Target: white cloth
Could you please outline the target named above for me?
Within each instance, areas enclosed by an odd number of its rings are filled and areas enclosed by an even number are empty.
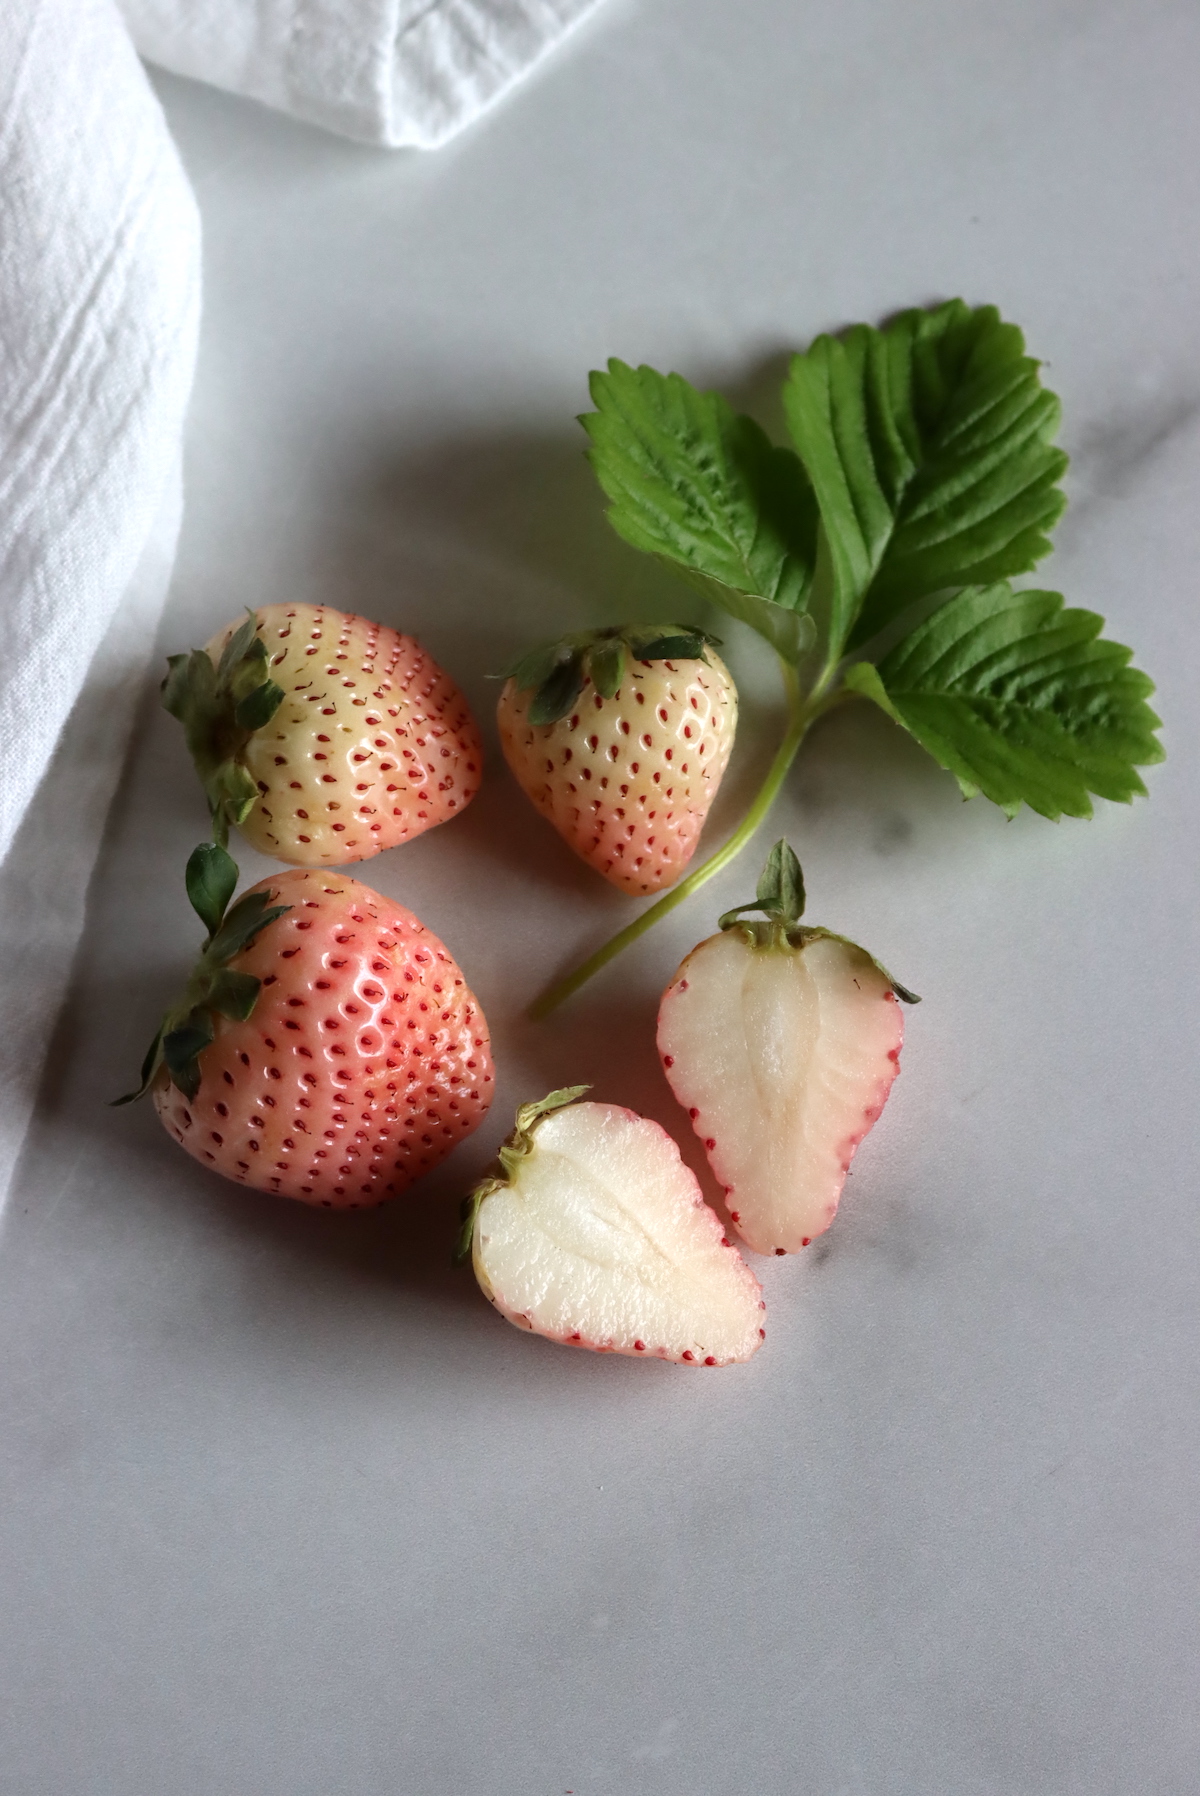
[[[0,696],[0,1197],[26,1125],[37,1073],[83,922],[85,895],[169,578],[178,514],[180,437],[194,366],[200,295],[199,227],[195,203],[134,44],[148,57],[367,141],[431,147],[444,141],[510,86],[596,0],[121,0],[65,0],[5,0],[0,7],[0,603],[3,621]]]
[[[437,147],[458,131],[525,73],[598,0],[273,0],[119,0],[136,43],[146,58],[174,71],[219,85],[363,141],[394,146]]]

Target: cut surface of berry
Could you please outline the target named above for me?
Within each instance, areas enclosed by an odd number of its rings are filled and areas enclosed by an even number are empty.
[[[161,1070],[152,1088],[156,1108],[170,1135],[200,1162],[234,1181],[314,1205],[348,1209],[379,1204],[434,1167],[483,1121],[493,1092],[493,1073],[487,1024],[449,951],[411,912],[343,874],[292,870],[264,880],[251,891],[269,893],[273,905],[287,906],[228,967],[262,983],[246,1019],[215,1018],[215,1038],[198,1053],[199,1088],[189,1096]]]
[[[904,1025],[892,982],[865,951],[835,936],[815,932],[801,947],[780,939],[762,946],[748,930],[732,928],[701,943],[683,962],[662,998],[658,1023],[658,1047],[671,1088],[692,1119],[739,1233],[752,1249],[765,1254],[795,1252],[825,1230],[833,1218],[853,1154],[882,1109],[897,1071]]]
[[[589,672],[582,676],[566,713],[551,723],[536,723],[538,690],[509,679],[498,702],[498,726],[508,766],[537,809],[589,866],[631,895],[648,895],[674,883],[689,863],[729,759],[736,731],[737,695],[731,676],[719,656],[700,639],[704,658],[636,659],[636,648],[620,663],[620,682],[606,695]],[[594,651],[589,665],[603,679]]]
[[[238,824],[247,840],[262,853],[300,866],[334,866],[364,860],[455,816],[468,804],[481,783],[482,751],[478,728],[458,687],[415,639],[369,620],[324,607],[300,604],[261,607],[255,614],[257,638],[267,650],[267,673],[283,695],[272,715],[238,749],[238,759],[253,785],[253,801]],[[238,625],[231,624],[214,636],[205,651],[215,666]]]
[[[518,1114],[518,1131],[500,1157],[508,1177],[481,1186],[470,1243],[475,1274],[489,1300],[514,1324],[563,1344],[625,1355],[709,1366],[747,1360],[763,1341],[763,1306],[758,1283],[722,1229],[670,1136],[659,1125],[619,1106],[588,1101],[552,1111],[521,1130],[534,1105]]]

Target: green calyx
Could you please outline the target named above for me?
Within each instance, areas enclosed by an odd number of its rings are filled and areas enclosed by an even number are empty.
[[[284,692],[270,677],[267,646],[257,634],[257,616],[249,611],[246,619],[230,637],[216,666],[204,649],[168,657],[169,672],[162,685],[162,704],[184,727],[186,741],[208,800],[216,844],[226,847],[230,827],[244,822],[258,796],[257,787],[243,761],[244,750],[251,737],[271,720],[283,700]]]
[[[187,1098],[194,1099],[201,1081],[199,1057],[215,1038],[217,1015],[244,1022],[252,1014],[262,985],[258,977],[232,969],[229,963],[255,940],[260,931],[292,907],[271,904],[271,893],[254,890],[227,910],[238,879],[238,868],[223,846],[208,842],[194,849],[186,869],[186,884],[189,901],[209,932],[179,1002],[167,1012],[144,1059],[138,1088],[113,1101],[117,1106],[136,1101],[147,1093],[164,1067],[170,1079]]]
[[[454,1265],[462,1265],[471,1258],[478,1211],[485,1198],[510,1183],[514,1174],[533,1148],[535,1126],[541,1118],[576,1101],[591,1088],[586,1084],[556,1090],[541,1099],[521,1106],[516,1114],[514,1131],[503,1144],[497,1156],[502,1171],[483,1180],[463,1201],[460,1212],[462,1225],[453,1256]]]
[[[771,850],[758,884],[755,901],[724,912],[718,920],[721,931],[738,930],[752,947],[765,950],[802,949],[816,939],[830,939],[845,943],[867,957],[887,981],[898,999],[908,1004],[920,1003],[920,998],[898,981],[873,955],[845,937],[818,926],[801,926],[800,920],[805,908],[805,889],[800,863],[785,839],[779,839]],[[746,910],[763,912],[765,920],[745,921],[743,914]]]
[[[614,697],[626,675],[630,661],[706,660],[706,647],[720,647],[720,640],[695,627],[666,624],[662,625],[624,625],[571,634],[522,654],[500,677],[513,680],[518,692],[534,689],[527,720],[537,726],[552,725],[570,712],[589,680],[602,698]]]

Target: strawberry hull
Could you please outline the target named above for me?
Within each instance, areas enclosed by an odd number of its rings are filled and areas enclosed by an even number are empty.
[[[800,947],[779,940],[763,946],[746,930],[732,928],[700,944],[679,968],[660,1004],[657,1043],[669,1083],[688,1115],[724,1192],[732,1223],[752,1250],[766,1254],[787,1254],[808,1246],[833,1220],[853,1154],[882,1111],[898,1069],[904,1022],[890,979],[864,951],[838,937],[817,933]]]
[[[448,950],[412,913],[349,878],[326,872],[288,871],[256,886],[289,907],[231,965],[263,982],[251,1016],[243,1023],[220,1018],[214,1042],[199,1055],[200,1088],[191,1099],[161,1074],[152,1094],[165,1128],[195,1159],[236,1182],[313,1205],[349,1209],[375,1205],[399,1193],[446,1157],[484,1118],[492,1095],[493,1074],[488,1031],[482,1011]]]

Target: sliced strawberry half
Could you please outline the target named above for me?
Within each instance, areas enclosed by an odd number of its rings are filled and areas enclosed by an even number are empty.
[[[763,1306],[758,1282],[728,1239],[671,1137],[657,1124],[615,1104],[574,1102],[588,1088],[574,1086],[518,1110],[516,1130],[500,1153],[502,1176],[488,1180],[466,1201],[460,1259],[471,1257],[479,1284],[490,1301],[514,1325],[560,1343],[636,1357],[712,1366],[748,1360],[763,1341]]]
[[[704,941],[683,961],[660,1002],[657,1040],[667,1078],[702,1141],[714,1174],[724,1188],[732,1222],[748,1245],[757,1252],[783,1255],[804,1247],[831,1224],[854,1152],[880,1114],[897,1073],[904,1026],[898,1000],[918,1001],[861,947],[824,929],[799,926],[805,899],[799,864],[785,841],[773,848],[754,903],[722,916],[720,933]],[[766,921],[746,922],[742,912],[762,909]]]

